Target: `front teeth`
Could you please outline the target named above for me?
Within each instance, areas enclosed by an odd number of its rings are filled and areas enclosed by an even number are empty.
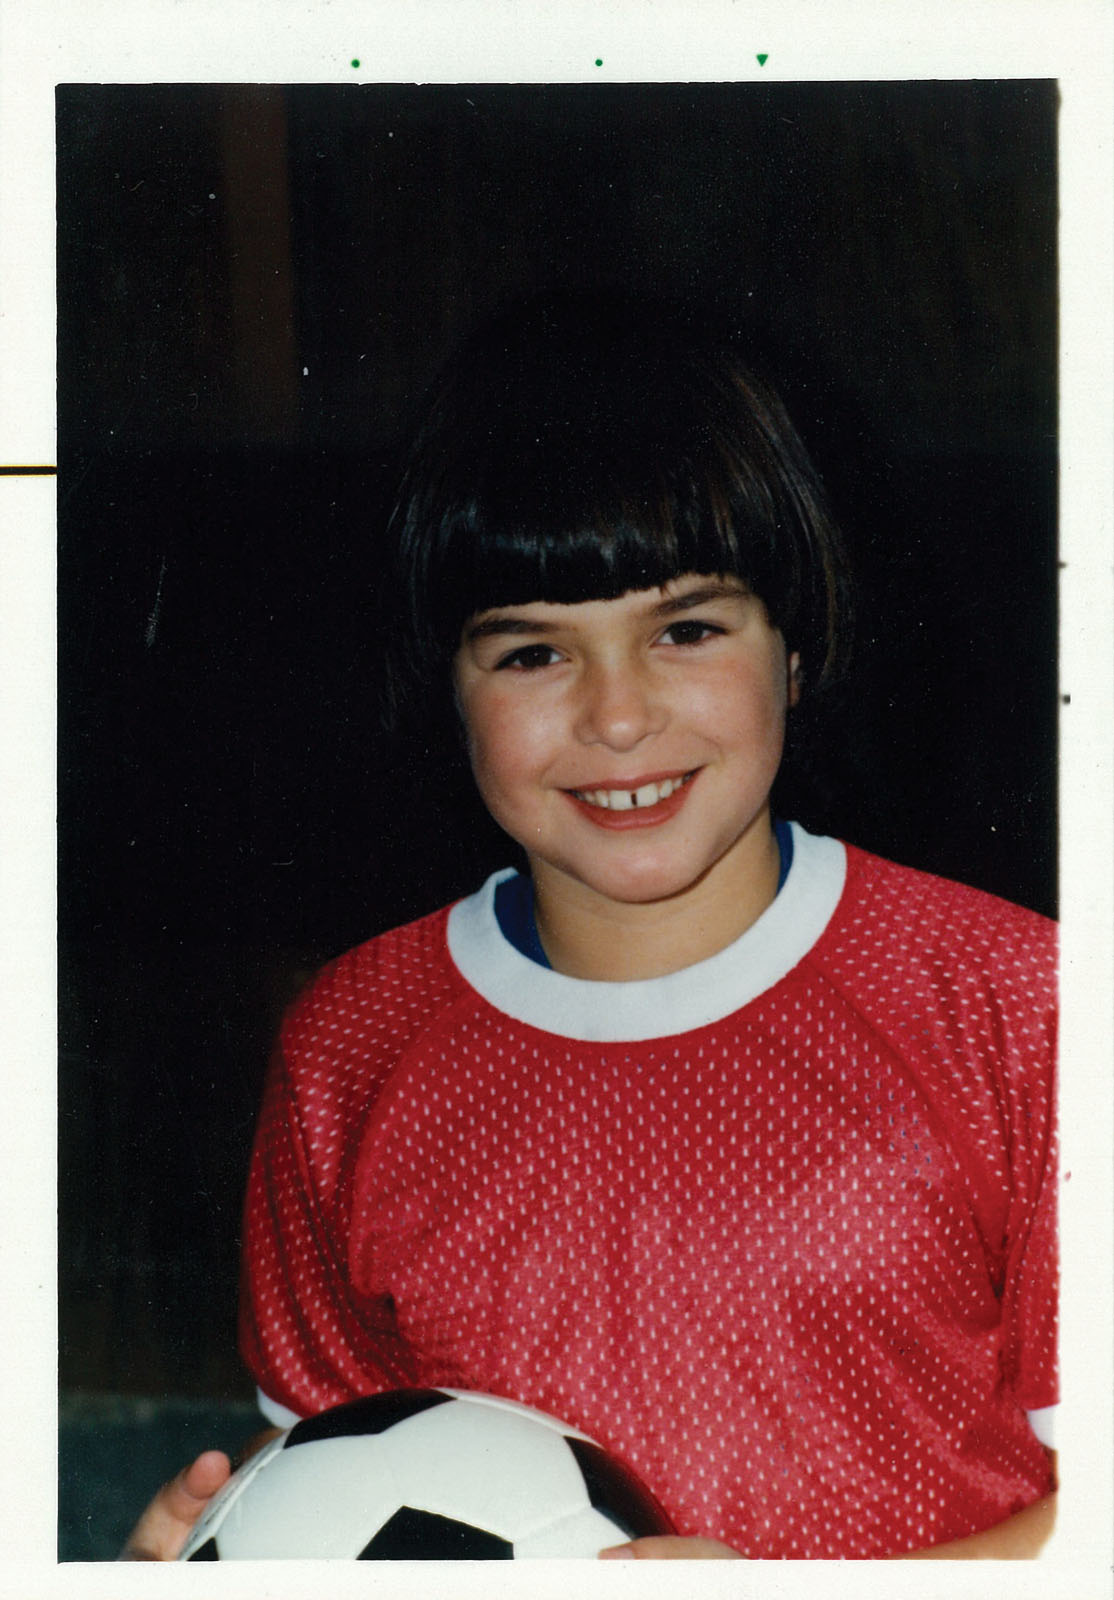
[[[611,790],[575,791],[579,798],[589,803],[606,809],[629,810],[649,807],[667,798],[685,783],[685,777],[665,779],[658,783],[650,783],[633,790]]]

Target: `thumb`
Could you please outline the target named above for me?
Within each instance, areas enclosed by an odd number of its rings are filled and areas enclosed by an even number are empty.
[[[205,1452],[160,1489],[135,1526],[120,1556],[120,1560],[176,1560],[192,1528],[212,1497],[227,1481],[231,1472],[229,1457],[223,1452],[214,1450]]]

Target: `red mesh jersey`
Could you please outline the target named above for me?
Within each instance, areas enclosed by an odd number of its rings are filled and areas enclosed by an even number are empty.
[[[438,1384],[495,1391],[555,1413],[614,1449],[644,1476],[684,1532],[721,1537],[751,1557],[868,1558],[926,1546],[995,1524],[1048,1490],[1048,1461],[1024,1414],[1055,1402],[1055,1223],[1052,1167],[1054,940],[1051,924],[1015,906],[796,830],[793,870],[773,906],[733,947],[685,972],[636,984],[590,984],[541,969],[503,941],[492,912],[493,881],[467,902],[369,942],[328,967],[286,1021],[261,1113],[247,1201],[241,1344],[264,1395],[302,1415],[384,1386]]]

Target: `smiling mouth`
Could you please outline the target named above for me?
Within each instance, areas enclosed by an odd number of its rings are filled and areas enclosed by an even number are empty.
[[[578,790],[570,791],[577,799],[590,806],[613,811],[629,811],[649,808],[668,798],[693,780],[696,770],[688,773],[644,784],[635,788]]]

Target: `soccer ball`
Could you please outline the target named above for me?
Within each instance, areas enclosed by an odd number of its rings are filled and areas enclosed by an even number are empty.
[[[647,1535],[674,1532],[667,1516],[637,1476],[582,1433],[537,1410],[486,1394],[446,1389],[411,1389],[386,1392],[342,1405],[295,1424],[247,1461],[208,1505],[181,1554],[181,1560],[303,1558],[477,1560],[596,1556],[602,1547]]]

